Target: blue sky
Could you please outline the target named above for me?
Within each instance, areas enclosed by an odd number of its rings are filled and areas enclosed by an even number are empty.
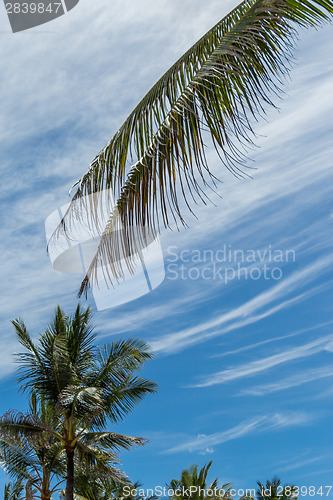
[[[263,482],[277,474],[285,482],[318,487],[332,484],[333,343],[332,292],[333,268],[332,244],[333,208],[332,204],[333,26],[301,31],[290,81],[285,82],[285,98],[256,125],[258,149],[250,152],[252,178],[237,180],[221,167],[214,151],[208,150],[209,165],[223,182],[218,189],[222,198],[212,195],[215,205],[196,206],[197,219],[188,215],[188,230],[162,232],[161,237],[167,279],[153,292],[122,306],[98,312],[90,296],[99,343],[122,337],[136,337],[148,340],[156,357],[145,368],[144,375],[159,384],[158,395],[147,397],[117,430],[150,439],[148,446],[122,455],[123,468],[133,480],[140,480],[146,487],[163,486],[190,464],[213,462],[211,478],[218,476],[222,482],[232,482],[236,488],[254,488],[257,479]],[[67,190],[78,179],[146,91],[182,53],[236,4],[231,2],[188,0],[153,0],[115,2],[82,0],[71,12],[47,25],[12,35],[4,7],[0,6],[1,65],[0,122],[1,152],[1,312],[0,317],[2,358],[0,368],[1,414],[10,408],[25,408],[25,399],[17,392],[12,354],[19,349],[9,320],[22,316],[33,335],[43,331],[58,303],[70,314],[76,306],[80,276],[53,272],[46,251],[44,221],[51,212],[68,201]],[[215,262],[221,273],[213,273],[214,262],[202,256],[217,255],[225,248],[257,253],[255,262],[241,263],[245,271],[225,284],[225,267],[237,269],[239,261]],[[265,250],[280,251],[282,262],[272,261]],[[267,278],[263,276],[264,265],[279,270]],[[285,262],[288,250],[296,257]],[[6,480],[5,474],[0,475],[0,487]]]

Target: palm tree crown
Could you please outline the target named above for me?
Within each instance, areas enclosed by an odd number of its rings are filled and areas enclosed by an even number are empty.
[[[207,482],[207,475],[212,464],[212,460],[199,471],[197,465],[194,465],[188,469],[184,469],[179,480],[174,479],[170,483],[169,487],[175,494],[171,496],[172,500],[204,500],[208,498],[226,500],[230,500],[231,498],[230,493],[231,485],[228,483],[218,488],[218,481],[217,477],[209,486]]]
[[[271,480],[267,480],[265,486],[258,481],[257,483],[258,487],[257,492],[257,500],[297,500],[298,497],[297,492],[297,487],[293,485],[289,485],[281,486],[281,480],[277,477],[275,477]]]

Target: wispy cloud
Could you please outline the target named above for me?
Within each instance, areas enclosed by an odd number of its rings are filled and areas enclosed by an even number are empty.
[[[333,367],[329,366],[322,367],[301,372],[296,375],[286,378],[280,379],[278,382],[267,384],[258,385],[251,388],[245,389],[239,392],[238,395],[242,395],[261,396],[272,393],[288,389],[299,386],[317,380],[333,376]]]
[[[220,315],[212,320],[202,322],[194,327],[185,329],[150,341],[151,346],[154,351],[176,352],[189,346],[219,335],[262,319],[288,306],[298,300],[300,300],[305,296],[299,295],[297,299],[293,297],[286,299],[291,293],[307,284],[318,277],[333,261],[333,256],[329,255],[324,257],[309,265],[300,271],[296,271],[289,276],[267,290],[259,294],[252,299],[233,309]],[[309,289],[306,294],[312,293]],[[281,300],[276,304],[275,302]]]
[[[305,344],[294,347],[277,354],[241,365],[206,376],[202,378],[202,382],[192,385],[192,387],[206,387],[227,382],[246,377],[253,376],[273,368],[279,365],[298,359],[312,356],[325,350],[331,349],[333,338],[333,334],[329,335]]]
[[[193,438],[182,443],[167,449],[164,453],[169,454],[184,452],[204,451],[220,444],[251,434],[255,434],[268,431],[278,430],[282,428],[305,425],[311,422],[313,417],[306,413],[298,412],[287,412],[282,414],[278,413],[270,414],[247,420],[245,420],[238,425],[225,431],[215,433],[208,435],[199,435],[195,438]]]
[[[282,340],[285,340],[311,331],[321,329],[319,328],[325,327],[332,324],[333,321],[328,321],[328,322],[316,324],[308,328],[301,329],[289,334],[277,337],[271,338],[258,342],[248,345],[240,347],[240,348],[216,354],[212,356],[214,358],[219,357],[223,357],[248,351],[259,347],[265,345]]]
[[[202,9],[199,0],[170,1],[159,4],[151,0],[145,0],[139,5],[133,0],[129,0],[125,12],[120,0],[112,2],[101,0],[97,6],[82,1],[71,13],[33,31],[12,36],[5,14],[0,17],[1,38],[5,40],[0,49],[0,65],[5,78],[1,96],[0,133],[3,145],[1,200],[1,213],[5,214],[1,228],[0,250],[2,257],[0,269],[3,285],[1,300],[3,311],[1,327],[4,349],[9,353],[17,347],[8,321],[21,313],[34,330],[42,329],[57,302],[72,310],[81,277],[58,275],[52,270],[46,254],[43,227],[45,217],[67,199],[67,188],[86,171],[90,161],[116,130],[126,116],[155,81],[185,50],[236,3],[228,1],[221,7],[219,0],[209,0],[209,8]],[[260,247],[265,244],[263,235],[274,234],[275,228],[280,228],[275,237],[286,245],[290,242],[281,229],[292,208],[294,214],[300,214],[304,208],[302,201],[306,196],[308,207],[318,202],[318,192],[329,200],[332,154],[330,137],[327,142],[321,128],[327,132],[326,116],[331,116],[332,96],[325,91],[331,80],[331,73],[326,63],[319,64],[317,58],[296,74],[297,86],[280,115],[272,110],[269,123],[261,123],[258,132],[267,135],[260,142],[262,150],[252,155],[257,161],[254,180],[236,180],[223,169],[215,154],[208,151],[210,167],[225,182],[218,190],[224,196],[223,200],[214,199],[219,206],[198,207],[199,220],[192,224],[191,230],[164,234],[165,245],[176,240],[179,245],[202,245],[210,236],[245,241],[253,234]],[[287,308],[306,297],[300,293],[291,298],[276,297],[277,303],[261,294],[261,298],[267,301],[266,305],[250,301],[216,318],[172,334],[152,338],[152,344],[156,352],[171,353],[249,324]],[[227,294],[212,283],[209,290],[196,290],[192,295],[172,292],[157,305],[153,298],[124,314],[105,321],[101,314],[96,322],[103,327],[103,336],[127,332],[179,312],[183,305],[188,312],[192,300],[196,304],[214,293]],[[306,227],[319,245],[323,238],[329,238],[329,232],[316,221],[307,221]],[[303,148],[310,127],[310,133],[319,130],[314,149]],[[14,369],[7,355],[1,366],[2,376]],[[324,47],[332,35],[328,30],[321,33]],[[114,20],[111,31],[106,17]],[[285,295],[292,283],[286,280]],[[166,331],[175,331],[172,324]],[[182,287],[177,281],[176,292]],[[29,58],[25,53],[29,44]],[[290,203],[283,203],[288,195]]]
[[[323,461],[323,460],[329,458],[327,457],[315,457],[304,460],[299,460],[297,461],[293,460],[293,462],[286,466],[281,468],[279,468],[279,470],[284,472],[297,469],[302,468],[305,466],[318,462]]]

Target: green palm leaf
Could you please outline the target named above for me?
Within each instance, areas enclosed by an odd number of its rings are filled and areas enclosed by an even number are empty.
[[[83,443],[91,445],[96,445],[109,448],[110,449],[117,449],[115,450],[124,449],[129,450],[132,446],[137,445],[143,446],[149,441],[144,438],[130,436],[113,432],[88,432],[81,438]]]
[[[278,93],[282,75],[287,72],[297,26],[312,26],[329,19],[333,11],[333,0],[245,0],[217,24],[182,56],[145,96],[106,146],[92,162],[89,170],[80,181],[72,203],[53,238],[63,230],[70,236],[72,223],[79,217],[76,201],[87,195],[110,188],[117,202],[103,231],[98,249],[82,283],[80,294],[87,291],[87,287],[97,281],[97,268],[102,263],[105,281],[112,283],[125,275],[120,259],[125,255],[126,266],[133,271],[134,256],[143,246],[148,234],[175,221],[185,225],[179,200],[184,200],[189,209],[197,201],[207,202],[203,186],[213,179],[205,158],[203,130],[207,129],[224,166],[237,175],[242,175],[245,162],[243,144],[251,144],[253,136],[252,122],[264,112],[265,105],[272,105],[271,94]],[[92,220],[95,225],[99,224],[97,213],[98,200],[94,199]],[[143,228],[140,236],[132,230],[133,225]]]
[[[106,388],[110,384],[115,385],[117,382],[122,381],[129,375],[142,368],[144,362],[152,358],[152,356],[149,352],[149,346],[143,341],[135,339],[127,339],[126,341],[122,340],[117,341],[105,345],[100,348],[96,356],[95,365],[92,374],[91,385],[99,385]]]
[[[11,443],[1,438],[0,443],[0,456],[1,466],[4,471],[11,476],[19,480],[27,480],[30,476],[29,471],[35,466],[36,462],[35,458],[31,452],[31,450],[27,450],[25,446],[21,447]]]
[[[63,388],[70,384],[75,384],[83,373],[91,366],[95,349],[92,345],[95,336],[92,332],[92,328],[90,324],[90,309],[83,311],[78,304],[73,318],[68,318],[58,306],[53,320],[48,329],[40,337],[39,346],[35,346],[22,321],[18,320],[13,321],[17,336],[21,344],[26,350],[16,355],[16,359],[20,366],[20,375],[19,380],[22,390],[36,390],[45,396],[50,401],[56,400]]]
[[[61,438],[60,434],[50,425],[46,422],[42,421],[37,415],[29,414],[30,413],[25,414],[19,411],[11,410],[0,418],[0,430],[1,436],[8,436],[10,437],[15,435],[15,433],[21,436],[29,438],[34,436],[37,438],[45,432],[58,438]]]
[[[25,414],[13,411],[6,414],[0,419],[0,447],[1,467],[11,476],[17,480],[24,480],[28,489],[33,487],[41,494],[41,498],[50,499],[50,494],[56,490],[57,486],[51,487],[52,478],[55,476],[63,475],[65,459],[65,455],[62,443],[54,437],[58,434],[50,432],[50,427],[57,419],[52,417],[44,404],[39,407],[36,398],[32,398],[30,402],[30,409],[36,408],[36,414],[29,413]],[[40,420],[41,415],[46,419],[46,423]]]
[[[107,413],[108,417],[111,421],[117,422],[120,420],[133,409],[135,405],[141,401],[145,395],[155,393],[158,385],[142,377],[129,377],[116,386],[110,386],[106,392],[105,390],[105,396],[106,406],[108,409]]]

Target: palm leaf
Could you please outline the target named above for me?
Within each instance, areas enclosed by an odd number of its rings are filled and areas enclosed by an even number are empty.
[[[184,224],[180,201],[184,200],[189,209],[198,200],[207,202],[203,186],[213,179],[205,158],[203,130],[207,128],[223,165],[237,175],[243,175],[245,159],[242,143],[251,144],[253,136],[252,122],[264,112],[266,104],[272,105],[271,94],[278,93],[282,75],[287,73],[297,26],[312,26],[329,19],[333,11],[333,0],[245,0],[217,24],[180,58],[160,79],[137,106],[103,150],[95,157],[88,171],[79,182],[79,186],[71,204],[52,240],[63,231],[70,237],[72,224],[80,217],[76,202],[88,195],[110,188],[116,200],[107,225],[103,230],[99,246],[81,286],[80,294],[87,291],[87,287],[97,281],[97,269],[102,264],[105,281],[112,283],[125,275],[120,258],[125,257],[127,267],[133,272],[134,257],[145,244],[148,235],[175,221]],[[93,223],[98,226],[97,205],[96,197],[91,203]],[[143,229],[139,235],[133,231],[133,225]]]
[[[37,438],[45,432],[61,440],[61,435],[51,426],[39,419],[38,416],[30,414],[26,414],[12,409],[0,418],[0,435],[6,439],[7,436],[12,437],[16,434],[25,438],[32,438],[36,436]]]
[[[109,419],[114,422],[117,422],[123,419],[125,415],[132,411],[136,404],[137,404],[143,399],[145,395],[155,393],[158,385],[142,377],[129,377],[122,382],[122,383],[115,386],[111,385],[105,393],[105,401],[106,413]]]
[[[92,446],[79,440],[77,443],[76,452],[76,459],[79,473],[85,470],[85,475],[91,478],[92,475],[96,475],[100,478],[117,481],[123,483],[127,481],[128,479],[126,475],[122,470],[115,466],[115,463],[119,463],[119,459],[114,453],[105,450],[97,446]]]
[[[106,447],[110,449],[117,449],[115,450],[124,449],[129,450],[132,446],[137,445],[144,446],[148,441],[147,439],[138,437],[134,437],[122,434],[111,432],[88,432],[82,437],[81,442],[91,445],[94,445]]]
[[[96,336],[93,332],[93,328],[90,322],[91,313],[89,308],[83,312],[79,304],[67,330],[67,342],[70,358],[73,365],[75,365],[76,372],[80,375],[87,370],[93,361],[95,352],[95,348],[91,345]]]
[[[92,332],[93,328],[90,324],[90,312],[89,308],[83,312],[78,305],[73,318],[68,318],[58,306],[53,320],[48,329],[41,335],[38,347],[33,344],[23,322],[19,320],[13,321],[18,339],[28,352],[19,353],[15,356],[20,364],[20,375],[19,380],[22,390],[37,391],[50,401],[55,401],[63,388],[70,384],[76,384],[81,375],[89,369],[93,361],[95,348],[91,345],[95,337]]]
[[[111,384],[114,385],[118,382],[122,382],[126,378],[134,372],[142,368],[144,364],[148,359],[152,359],[153,355],[149,351],[149,345],[142,341],[135,339],[127,339],[126,341],[120,340],[107,344],[101,347],[98,352],[94,368],[92,371],[92,385],[99,385],[106,388]]]
[[[20,480],[25,480],[29,478],[31,469],[35,466],[36,462],[34,457],[28,449],[28,451],[23,447],[17,446],[5,440],[1,439],[0,442],[0,463],[1,467],[5,472],[11,476]]]

